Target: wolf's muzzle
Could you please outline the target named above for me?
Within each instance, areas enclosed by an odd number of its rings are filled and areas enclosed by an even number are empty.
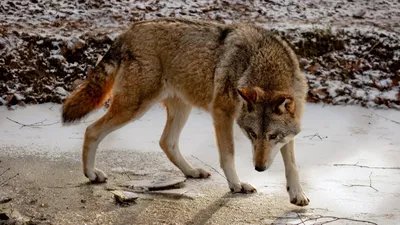
[[[259,172],[265,171],[266,170],[266,166],[255,166],[255,170]]]

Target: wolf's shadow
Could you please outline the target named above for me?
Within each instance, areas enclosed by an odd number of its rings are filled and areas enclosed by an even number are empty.
[[[232,200],[236,198],[246,198],[252,196],[250,195],[236,194],[232,194],[230,191],[210,204],[205,208],[199,211],[187,224],[190,225],[203,225],[207,223],[207,221],[211,219],[214,214],[218,212],[218,210],[225,206],[226,205]]]

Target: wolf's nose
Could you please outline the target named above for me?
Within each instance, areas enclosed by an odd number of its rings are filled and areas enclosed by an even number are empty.
[[[255,170],[259,172],[265,171],[266,170],[266,166],[255,166]]]

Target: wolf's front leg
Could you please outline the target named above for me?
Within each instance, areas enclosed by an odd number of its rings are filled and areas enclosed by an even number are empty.
[[[230,188],[233,193],[253,193],[257,190],[251,185],[245,182],[241,182],[238,176],[235,168],[234,157],[234,148],[233,129],[233,125],[234,121],[233,116],[228,115],[224,112],[220,112],[217,110],[213,112],[213,119],[214,127],[216,135],[217,145],[219,150],[220,160],[220,165],[223,170],[227,180]]]
[[[299,179],[298,171],[296,167],[295,161],[294,150],[294,140],[291,141],[281,148],[281,152],[284,162],[285,168],[285,172],[287,183],[287,187],[286,187],[289,194],[290,200],[291,203],[300,206],[304,206],[308,205],[310,201],[304,192],[301,186]]]
[[[173,164],[177,166],[187,177],[198,178],[208,178],[211,174],[207,171],[201,168],[193,168],[181,153],[179,149],[179,138],[182,130],[188,119],[192,107],[181,100],[176,98],[170,98],[164,101],[167,111],[167,120],[162,136],[160,140],[160,145],[162,149]]]

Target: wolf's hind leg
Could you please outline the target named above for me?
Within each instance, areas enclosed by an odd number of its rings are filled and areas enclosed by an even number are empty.
[[[179,140],[180,134],[183,128],[186,123],[192,108],[192,107],[184,102],[177,98],[170,98],[164,101],[167,111],[167,120],[162,136],[160,140],[160,146],[171,162],[181,170],[187,177],[198,178],[205,178],[210,176],[209,172],[201,168],[193,168],[187,161],[181,153],[179,149]]]
[[[299,179],[298,171],[296,167],[294,152],[294,142],[293,140],[291,141],[281,148],[281,152],[285,167],[285,172],[287,183],[287,190],[289,194],[290,200],[291,203],[300,206],[304,206],[308,205],[310,200],[308,198],[304,192],[301,186]]]
[[[86,130],[83,147],[82,157],[84,174],[92,182],[105,182],[107,178],[105,173],[95,167],[95,157],[97,148],[102,139],[107,135],[125,125],[130,121],[136,119],[145,113],[151,105],[151,101],[131,101],[127,105],[126,98],[127,96],[122,97],[122,96],[115,95],[112,103],[106,114],[98,120],[89,126]],[[131,96],[134,100],[134,96]]]

